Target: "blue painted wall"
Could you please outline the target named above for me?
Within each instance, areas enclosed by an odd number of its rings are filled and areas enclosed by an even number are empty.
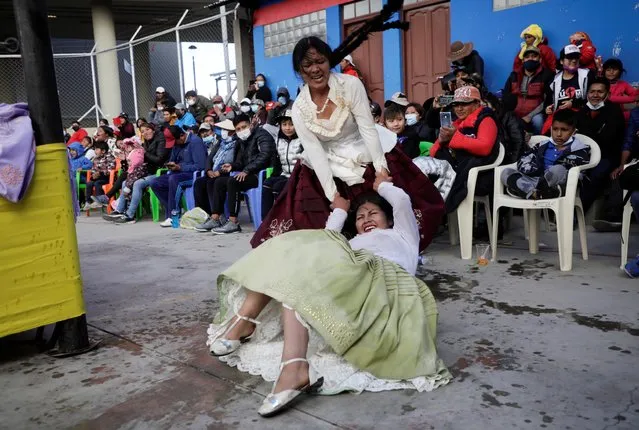
[[[384,87],[385,100],[391,99],[392,95],[397,92],[404,91],[403,55],[402,40],[402,30],[387,30],[382,34],[383,47]],[[397,12],[390,20],[396,20],[400,18]],[[388,0],[384,0],[385,5]]]
[[[302,82],[295,74],[292,64],[292,54],[268,58],[264,57],[264,26],[254,27],[253,32],[255,59],[255,67],[256,73],[263,73],[267,79],[267,84],[271,90],[275,99],[278,87],[288,87],[291,97],[295,98],[299,84]],[[340,6],[334,6],[326,9],[327,41],[332,48],[336,48],[341,43],[342,37],[341,12]]]
[[[543,2],[493,13],[491,0],[451,0],[451,40],[472,41],[486,64],[486,81],[490,88],[494,90],[502,87],[505,82],[512,67],[512,63],[521,43],[520,34],[524,28],[533,23],[540,25],[557,55],[562,47],[569,43],[568,37],[576,31],[584,31],[589,34],[600,55],[605,59],[613,57],[621,58],[627,71],[624,79],[630,82],[639,81],[639,3],[635,0],[549,0]]]

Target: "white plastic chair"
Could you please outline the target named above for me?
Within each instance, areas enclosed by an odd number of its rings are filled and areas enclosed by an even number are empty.
[[[529,230],[529,250],[531,254],[537,254],[539,250],[539,220],[540,210],[547,209],[553,210],[556,216],[559,257],[561,271],[570,271],[572,267],[573,225],[575,210],[577,210],[577,218],[583,259],[587,260],[588,256],[585,217],[581,200],[577,193],[579,176],[584,171],[598,165],[601,157],[600,149],[593,139],[577,133],[577,138],[590,147],[590,162],[586,165],[570,168],[568,175],[565,196],[553,199],[529,200],[511,197],[504,193],[504,187],[501,182],[501,172],[507,168],[516,168],[516,163],[509,165],[497,167],[495,171],[495,182],[493,220],[493,229],[491,245],[493,251],[492,258],[494,262],[497,257],[497,244],[498,212],[501,207],[519,208],[529,213],[527,219]]]
[[[492,220],[489,196],[475,196],[476,183],[479,172],[493,169],[501,164],[505,155],[505,150],[502,144],[499,144],[499,153],[495,161],[490,164],[473,168],[469,170],[467,185],[468,193],[466,197],[454,212],[448,215],[448,220],[449,236],[451,245],[460,244],[461,258],[467,260],[472,258],[473,211],[475,202],[484,205],[489,233],[490,240],[492,244],[492,234],[491,230]]]
[[[622,223],[621,242],[621,263],[620,268],[623,269],[627,263],[628,257],[628,244],[630,228],[631,220],[633,209],[629,200],[624,207]],[[636,164],[635,162],[624,165],[624,169],[631,165]],[[629,191],[624,191],[624,199],[625,197]]]

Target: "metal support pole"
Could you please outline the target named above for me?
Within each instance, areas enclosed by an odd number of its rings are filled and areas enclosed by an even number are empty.
[[[195,54],[193,52],[192,56],[192,60],[193,76],[193,88],[196,92],[197,91],[196,74],[196,73]]]
[[[129,41],[130,62],[131,66],[132,87],[133,91],[134,107],[136,122],[139,117],[138,110],[138,105],[136,84],[135,65],[134,61],[133,42],[135,38],[139,32],[142,28],[141,24],[137,29],[132,37]]]
[[[177,49],[178,63],[179,79],[181,95],[179,96],[179,100],[183,102],[183,98],[185,93],[183,72],[182,59],[181,40],[180,42],[179,28],[182,22],[188,13],[188,9],[184,11],[182,16],[178,22],[175,29],[176,37]]]
[[[227,16],[225,15],[226,9],[225,5],[220,7],[220,12],[223,16],[220,18],[221,22],[222,39],[223,43],[224,60],[226,77],[227,94],[231,93],[230,65],[230,63],[228,44]]]
[[[95,53],[97,45],[94,44],[90,54],[91,71],[92,75],[92,79],[94,98],[94,103],[96,119],[96,127],[100,126],[99,125],[100,117],[100,112],[98,104],[98,96],[97,83],[95,67]]]
[[[47,5],[45,0],[14,0],[13,4],[16,26],[19,33],[22,55],[26,94],[35,135],[36,145],[63,143],[63,130],[51,43],[47,19]],[[58,350],[63,353],[71,354],[83,352],[90,346],[87,329],[86,316],[84,315],[58,322],[55,327],[59,334],[58,343]]]

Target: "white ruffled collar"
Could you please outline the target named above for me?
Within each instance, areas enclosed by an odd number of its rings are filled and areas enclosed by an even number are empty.
[[[331,72],[328,83],[329,87],[329,92],[328,97],[336,106],[336,108],[331,116],[330,120],[321,120],[317,118],[317,106],[312,100],[308,85],[304,85],[295,103],[299,109],[302,117],[307,128],[315,134],[330,138],[336,137],[341,131],[350,113],[350,103],[346,95],[345,82],[339,75]]]

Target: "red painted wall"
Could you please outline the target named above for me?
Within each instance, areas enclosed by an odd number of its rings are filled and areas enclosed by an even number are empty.
[[[302,15],[325,9],[329,7],[350,2],[351,0],[285,0],[278,3],[269,5],[258,9],[254,12],[254,26],[261,26]]]

